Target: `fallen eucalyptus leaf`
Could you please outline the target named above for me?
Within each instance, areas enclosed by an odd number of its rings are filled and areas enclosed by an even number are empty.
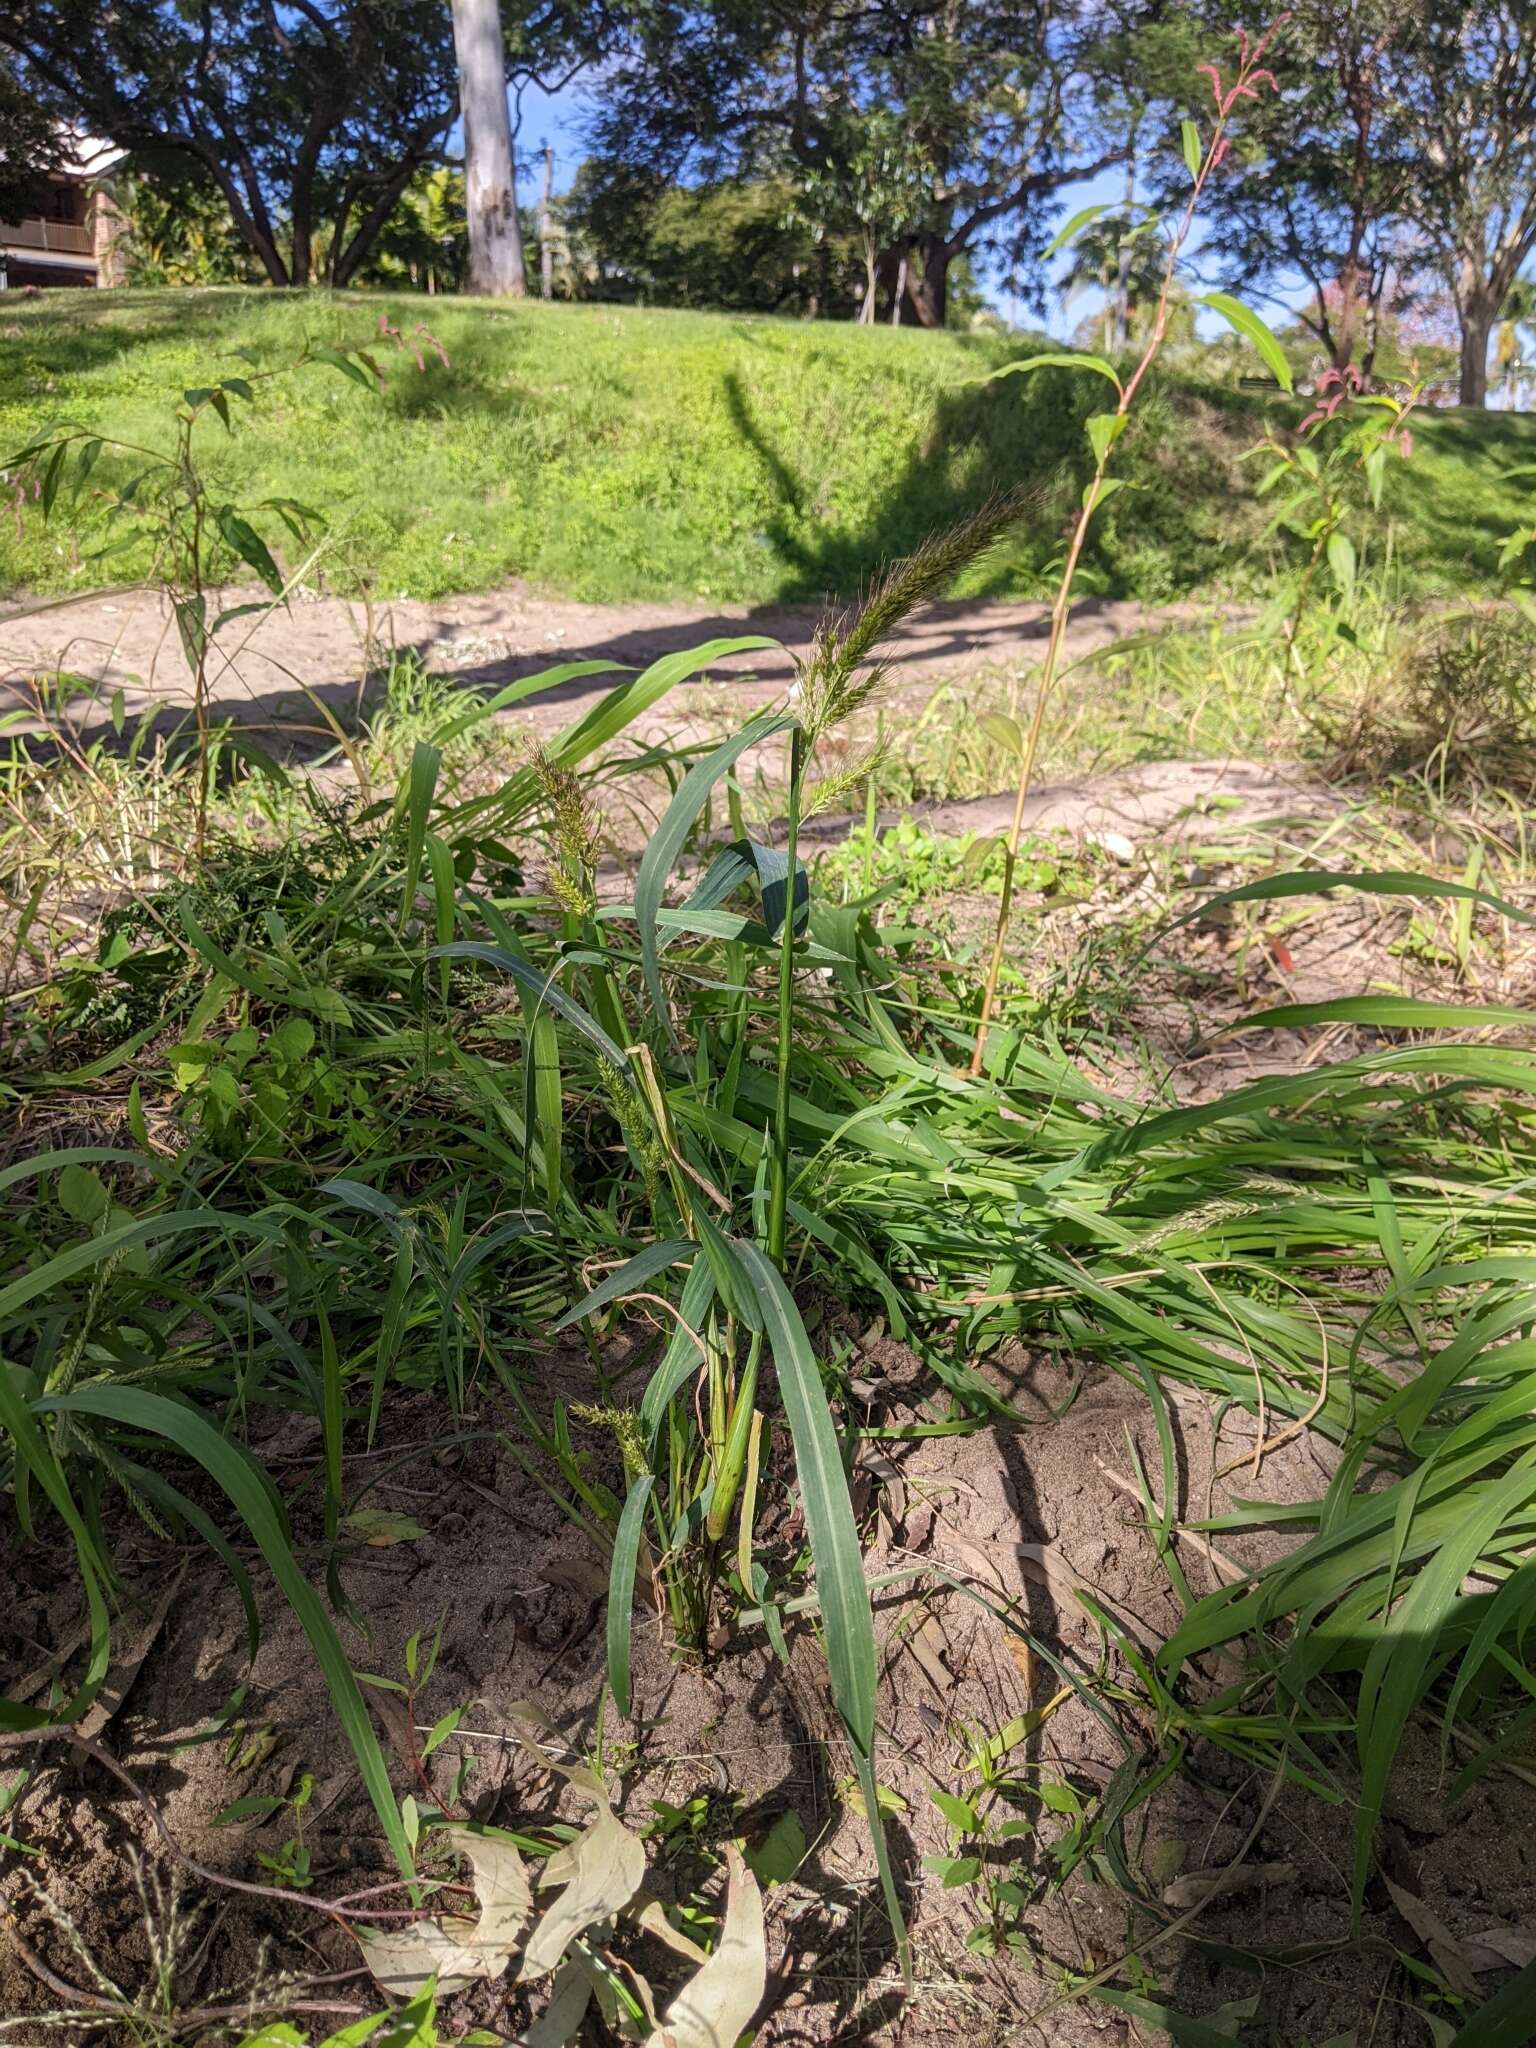
[[[519,1937],[533,1915],[532,1891],[521,1858],[513,1844],[457,1826],[445,1832],[446,1842],[472,1865],[480,1908],[478,1916],[453,1915],[410,1922],[395,1929],[359,1935],[366,1964],[382,1988],[398,1996],[413,1997],[435,1977],[444,1996],[478,1981],[494,1981],[506,1971]]]
[[[1536,1933],[1525,1929],[1493,1925],[1467,1938],[1461,1945],[1473,1969],[1483,1971],[1508,1967],[1525,1968],[1536,1962]]]
[[[550,2001],[545,2010],[514,2043],[512,2048],[565,2048],[573,2040],[585,2017],[590,1998],[589,1982],[585,1971],[574,1961],[563,1966],[554,1980]]]
[[[561,1853],[561,1870],[570,1874],[561,1896],[545,1912],[530,1935],[517,1976],[521,1983],[550,1972],[561,1962],[570,1943],[598,1921],[614,1917],[629,1901],[645,1879],[645,1847],[605,1807],[577,1843]]]
[[[666,1918],[661,1900],[641,1893],[644,1903],[635,1915],[636,1924],[673,1951],[696,1963],[703,1963],[707,1958],[707,1952],[689,1937],[674,1928]]]
[[[538,1707],[528,1700],[513,1702],[506,1711],[512,1740],[533,1760],[543,1768],[564,1778],[574,1789],[586,1793],[606,1809],[609,1803],[607,1788],[600,1776],[586,1764],[567,1765],[549,1756],[542,1747],[540,1738],[552,1736],[559,1741],[558,1731]]]
[[[488,1978],[501,1975],[535,1912],[532,1890],[522,1858],[512,1843],[457,1826],[445,1831],[445,1841],[472,1865],[480,1913],[474,1936],[467,1944],[484,1958]]]
[[[451,1920],[423,1919],[394,1928],[358,1934],[364,1961],[381,1988],[397,1997],[410,1998],[420,1994],[435,1977],[439,1995],[450,1995],[486,1978],[485,1958],[464,1939],[476,1933],[476,1921],[456,1916]]]
[[[728,1878],[726,1910],[719,1939],[707,1962],[676,1996],[645,2048],[733,2048],[757,2011],[766,1983],[766,1950],[761,1892],[734,1843],[725,1847]]]

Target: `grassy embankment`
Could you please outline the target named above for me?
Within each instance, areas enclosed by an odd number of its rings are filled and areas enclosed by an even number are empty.
[[[323,509],[333,525],[319,576],[342,588],[364,578],[383,594],[435,598],[517,577],[577,599],[695,598],[739,605],[857,591],[879,565],[969,510],[993,486],[1039,480],[1042,514],[970,582],[972,594],[1038,596],[1047,588],[1084,450],[1082,418],[1099,403],[1094,379],[1055,369],[990,387],[976,380],[1032,342],[689,313],[227,290],[56,295],[8,306],[0,357],[0,451],[63,417],[160,446],[168,391],[239,370],[237,347],[277,364],[309,338],[360,342],[384,313],[408,333],[424,321],[449,351],[449,369],[428,353],[424,375],[393,369],[382,431],[376,402],[338,377],[292,377],[258,407],[219,459],[232,498],[282,493]],[[1263,396],[1170,380],[1139,414],[1128,472],[1139,486],[1106,508],[1081,590],[1162,600],[1198,589],[1250,590],[1263,579],[1269,544],[1240,454],[1259,434]],[[1413,589],[1461,591],[1493,576],[1500,538],[1520,519],[1525,486],[1500,475],[1536,442],[1527,419],[1455,414],[1424,418],[1414,462],[1394,478],[1389,515],[1398,566]],[[87,503],[69,531],[32,521],[0,528],[0,591],[57,591],[131,579],[146,566],[130,551],[97,566],[87,557],[106,537]]]

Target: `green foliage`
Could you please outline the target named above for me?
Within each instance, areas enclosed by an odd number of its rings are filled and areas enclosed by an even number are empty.
[[[779,1655],[812,1616],[856,1769],[842,1796],[870,1822],[898,1928],[875,1756],[877,1655],[862,1531],[847,1476],[858,1429],[839,1318],[877,1316],[915,1358],[934,1425],[959,1432],[1011,1417],[996,1359],[1014,1345],[1115,1371],[1147,1395],[1165,1455],[1157,1548],[1176,1574],[1170,1381],[1257,1416],[1261,1440],[1313,1429],[1338,1455],[1327,1496],[1287,1512],[1315,1534],[1244,1580],[1196,1602],[1153,1659],[1084,1591],[1106,1655],[1091,1681],[1054,1662],[1062,1691],[970,1745],[968,1796],[940,1803],[956,1838],[937,1875],[980,1896],[976,1949],[1013,1950],[1023,1895],[988,1859],[1027,1828],[1044,1833],[1052,1870],[1124,1869],[1124,1814],[1146,1786],[1210,1746],[1336,1797],[1341,1732],[1358,1750],[1357,1900],[1402,1730],[1418,1710],[1477,1732],[1463,1784],[1528,1733],[1533,1479],[1533,1052],[1487,1038],[1521,1011],[1374,993],[1244,1015],[1243,1028],[1361,1030],[1354,1048],[1176,1107],[1098,1078],[1049,1007],[995,1015],[966,1074],[980,1009],[975,977],[924,932],[925,901],[954,871],[914,833],[898,840],[907,923],[886,934],[847,883],[849,858],[880,880],[877,843],[804,874],[798,829],[831,726],[879,710],[881,638],[954,576],[985,577],[1020,508],[1005,501],[899,565],[818,636],[793,699],[679,771],[627,903],[599,890],[592,782],[647,768],[609,750],[674,687],[761,638],[722,639],[623,679],[515,772],[469,794],[442,773],[447,750],[490,716],[400,683],[415,724],[392,797],[361,790],[352,814],[281,813],[294,841],[275,850],[220,836],[105,921],[94,961],[70,961],[21,999],[6,1087],[45,1131],[92,1105],[100,1140],[23,1155],[0,1173],[0,1454],[17,1540],[75,1560],[89,1624],[65,1719],[84,1711],[110,1670],[116,1569],[110,1537],[126,1513],[208,1543],[232,1575],[256,1643],[251,1544],[307,1634],[396,1864],[413,1883],[436,1820],[421,1766],[454,1710],[417,1747],[417,1700],[437,1653],[408,1644],[404,1679],[359,1678],[300,1559],[312,1553],[340,1610],[351,1551],[369,1529],[347,1454],[373,1440],[392,1389],[429,1389],[457,1422],[494,1389],[515,1418],[499,1442],[610,1562],[609,1677],[620,1712],[635,1707],[632,1605],[652,1595],[682,1649],[706,1655],[714,1627],[761,1628]],[[1465,880],[1303,863],[1224,892],[1207,912],[1348,890],[1448,907],[1452,947],[1469,956],[1477,919],[1531,920],[1469,865]],[[1153,1771],[1133,1745],[1097,1801],[1014,1755],[1071,1692],[1105,1720],[1110,1663],[1163,1748]],[[786,752],[786,845],[710,842],[708,811],[750,740]],[[315,1488],[285,1502],[245,1446],[248,1417],[277,1409],[318,1422]],[[604,1341],[659,1304],[666,1329],[636,1408],[615,1405]],[[1437,653],[1444,693],[1519,671],[1526,643],[1497,638]],[[551,1398],[550,1339],[578,1326],[592,1370],[591,1400]],[[407,1701],[402,1798],[359,1686]],[[435,1921],[414,1920],[416,2033],[429,2040]],[[1007,381],[1007,399],[1105,381],[1072,361]],[[1056,888],[1062,872],[1014,839],[1001,887]],[[706,1979],[742,2029],[729,1912]],[[271,1875],[306,1884],[302,1784]],[[981,714],[989,743],[1023,759],[1024,733],[1006,712]],[[78,436],[37,443],[54,499]],[[1192,1660],[1243,1642],[1215,1692]],[[1332,575],[1337,520],[1301,536]],[[1216,1529],[1274,1521],[1268,1502],[1223,1517]],[[788,1477],[798,1515],[759,1512]],[[1137,1989],[1110,2002],[1167,2016]],[[508,705],[570,669],[501,692]],[[765,1865],[794,1867],[792,1838]]]
[[[584,307],[496,307],[388,298],[379,307],[406,334],[424,319],[448,349],[451,372],[428,354],[422,377],[395,375],[379,401],[337,379],[302,379],[203,452],[221,492],[234,502],[280,496],[327,509],[331,539],[310,580],[429,598],[519,575],[577,598],[691,597],[736,604],[859,590],[885,562],[975,507],[991,488],[1033,481],[1046,488],[1040,511],[962,591],[1039,596],[1088,457],[1081,424],[1098,405],[1089,379],[1063,369],[989,391],[973,380],[1032,345],[996,338]],[[176,297],[112,293],[18,304],[0,368],[0,437],[13,448],[66,412],[98,432],[158,445],[165,387],[207,383],[209,359],[246,345],[266,360],[356,335],[355,302],[231,293]],[[1136,483],[1100,513],[1086,560],[1094,589],[1164,600],[1215,578],[1240,588],[1263,573],[1259,512],[1238,459],[1264,416],[1250,395],[1174,382],[1157,385],[1116,457]],[[1495,473],[1536,446],[1536,428],[1521,415],[1420,415],[1412,479],[1388,476],[1384,499],[1401,574],[1432,590],[1495,574],[1500,537],[1527,513],[1526,488]],[[142,574],[148,555],[128,553],[87,569],[78,560],[105,538],[104,511],[90,495],[70,511],[74,541],[31,520],[0,522],[0,587],[56,591]],[[103,456],[102,481],[133,474]]]
[[[463,172],[445,165],[416,172],[376,239],[361,276],[364,282],[395,290],[410,289],[432,293],[459,290],[467,267],[468,239]]]
[[[151,153],[116,172],[110,194],[121,219],[114,254],[125,282],[133,286],[205,286],[258,281],[250,249],[238,237],[224,196],[184,161]]]
[[[59,166],[63,153],[59,126],[51,110],[20,80],[8,58],[0,60],[0,222],[17,221],[34,202],[48,173]]]
[[[863,268],[848,237],[816,235],[796,214],[794,188],[783,178],[677,185],[617,162],[588,159],[559,203],[560,221],[572,244],[586,253],[584,270],[573,273],[560,295],[625,303],[755,313],[846,313],[858,290]]]

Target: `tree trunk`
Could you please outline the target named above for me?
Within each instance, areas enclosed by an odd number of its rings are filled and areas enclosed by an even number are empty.
[[[539,225],[540,247],[541,295],[548,302],[553,298],[553,251],[551,206],[554,168],[554,148],[546,141],[542,146],[543,166],[542,206]]]
[[[1460,313],[1459,405],[1484,408],[1487,400],[1487,366],[1490,339],[1496,312],[1491,304],[1475,301],[1463,306]]]
[[[1131,248],[1129,236],[1135,215],[1138,128],[1133,124],[1130,137],[1130,149],[1126,166],[1125,205],[1126,235],[1122,238],[1117,254],[1117,273],[1113,304],[1113,327],[1110,353],[1120,355],[1128,346]]]
[[[866,276],[865,296],[860,311],[857,324],[874,324],[877,287],[876,253],[872,236],[865,231],[863,242]]]
[[[1382,296],[1385,288],[1386,277],[1384,269],[1379,274],[1367,303],[1363,353],[1360,366],[1361,373],[1368,385],[1374,374],[1374,366],[1380,341]]]
[[[489,296],[527,296],[527,280],[517,207],[505,65],[505,46],[498,0],[453,0],[453,23],[464,134],[466,206],[470,248],[468,288],[473,293]]]
[[[808,320],[815,320],[819,318],[830,294],[830,282],[831,276],[830,255],[824,239],[816,243],[814,281],[806,303],[804,317]]]
[[[900,254],[893,289],[890,321],[893,327],[901,325],[903,301],[907,291],[909,268],[909,251],[904,244]]]
[[[1332,354],[1333,367],[1342,371],[1352,361],[1358,330],[1359,298],[1359,266],[1352,252],[1347,256],[1338,276],[1339,300],[1339,317]]]
[[[939,236],[923,237],[920,246],[922,260],[920,274],[915,274],[909,281],[909,296],[919,325],[925,328],[942,328],[946,325],[947,307],[947,274],[952,252]]]

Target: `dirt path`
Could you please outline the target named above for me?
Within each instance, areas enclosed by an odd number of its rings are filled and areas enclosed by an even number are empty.
[[[537,596],[513,584],[497,591],[431,603],[403,601],[366,608],[332,597],[297,598],[288,609],[233,623],[222,637],[212,683],[214,716],[233,716],[254,727],[284,727],[294,739],[318,720],[306,688],[338,714],[354,708],[368,672],[395,650],[416,649],[430,666],[475,687],[495,686],[568,662],[602,660],[636,667],[715,638],[763,634],[783,643],[786,653],[762,651],[713,664],[711,673],[740,683],[746,703],[781,687],[791,674],[791,654],[806,648],[820,613],[805,606],[734,610],[678,604],[585,605]],[[119,688],[129,722],[155,707],[173,716],[191,704],[191,679],[169,609],[155,593],[125,591],[0,612],[0,694],[63,670],[100,690],[100,712]],[[892,643],[902,683],[931,686],[942,678],[1036,660],[1045,646],[1050,608],[1042,603],[956,601],[935,605],[906,625]],[[1089,599],[1075,607],[1067,639],[1070,658],[1127,634],[1194,616],[1187,605],[1153,610],[1135,602]],[[610,687],[612,677],[596,676],[565,684],[523,707],[519,717],[558,726],[571,716],[565,705]],[[221,594],[227,607],[251,601],[261,593],[234,591]],[[89,698],[73,714],[89,727]]]

